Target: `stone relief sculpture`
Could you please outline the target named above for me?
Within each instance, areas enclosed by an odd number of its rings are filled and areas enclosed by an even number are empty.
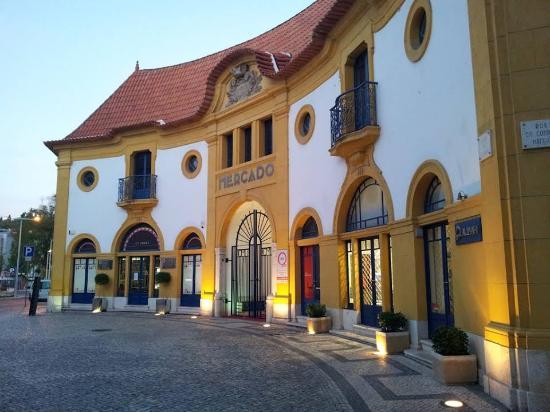
[[[257,93],[262,89],[261,84],[262,78],[261,74],[256,71],[251,69],[248,64],[243,63],[237,66],[232,69],[233,78],[229,84],[229,89],[227,93],[228,101],[226,106],[229,106],[240,101],[245,99],[250,96]]]

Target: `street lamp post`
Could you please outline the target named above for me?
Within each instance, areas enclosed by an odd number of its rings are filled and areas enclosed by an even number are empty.
[[[17,254],[16,268],[14,286],[14,297],[17,297],[17,290],[19,270],[20,260],[20,256],[22,236],[22,225],[24,220],[31,221],[40,222],[41,219],[39,215],[36,215],[32,218],[24,218],[22,217],[18,218],[20,222],[19,229],[19,234]]]

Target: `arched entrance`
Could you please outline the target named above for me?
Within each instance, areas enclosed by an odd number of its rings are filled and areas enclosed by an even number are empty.
[[[93,300],[95,292],[96,258],[95,254],[97,253],[96,246],[92,240],[88,238],[84,238],[77,244],[73,250],[73,277],[71,303],[91,304]]]
[[[321,289],[320,278],[320,269],[319,246],[318,244],[300,246],[301,291],[301,305],[302,315],[306,315],[306,308],[308,304],[320,303],[320,293]],[[301,231],[301,239],[314,239],[319,236],[319,232],[316,221],[313,217],[309,217],[304,224]]]
[[[160,244],[158,236],[155,230],[150,226],[146,224],[140,224],[130,228],[123,238],[119,248],[117,290],[119,293],[125,290],[125,283],[128,278],[128,297],[127,301],[128,305],[147,305],[149,296],[154,297],[158,294],[158,287],[153,276],[160,271],[160,256],[157,255],[160,248]]]
[[[232,316],[243,316],[257,318],[265,318],[266,299],[271,287],[271,254],[272,232],[271,224],[268,215],[260,210],[254,209],[246,213],[239,224],[231,251],[231,268],[230,297],[231,305],[230,310]]]

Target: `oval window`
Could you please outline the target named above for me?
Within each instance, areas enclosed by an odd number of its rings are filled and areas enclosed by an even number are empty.
[[[306,136],[309,132],[311,123],[311,116],[309,112],[303,116],[301,124],[301,128],[302,136]]]
[[[96,169],[92,167],[84,167],[79,173],[77,177],[76,182],[81,190],[87,192],[91,191],[97,186],[98,182],[98,174]]]
[[[187,163],[187,168],[190,173],[194,173],[198,168],[199,163],[198,159],[196,155],[191,155],[188,160]]]
[[[405,51],[410,61],[415,62],[421,59],[427,48],[430,39],[432,22],[432,16],[430,0],[415,0],[411,7],[407,18],[404,36],[405,46]]]
[[[83,185],[86,187],[90,187],[94,184],[95,180],[95,176],[93,172],[91,171],[86,171],[82,176],[81,180]]]
[[[199,174],[201,167],[201,157],[199,152],[195,150],[191,150],[185,154],[184,158],[183,158],[181,166],[183,174],[188,178],[193,178]]]

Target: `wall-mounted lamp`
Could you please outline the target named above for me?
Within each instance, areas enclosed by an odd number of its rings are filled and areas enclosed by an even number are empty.
[[[468,198],[468,195],[463,192],[464,191],[459,191],[457,198],[457,200],[462,201]]]

